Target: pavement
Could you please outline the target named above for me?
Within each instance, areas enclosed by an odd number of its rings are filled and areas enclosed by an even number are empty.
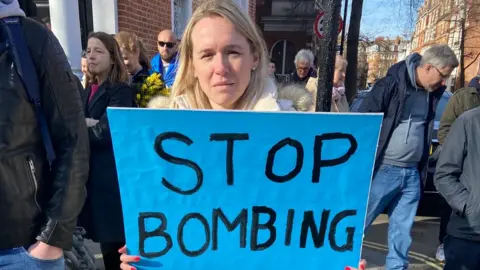
[[[438,243],[439,218],[433,217],[417,217],[412,232],[413,242],[409,256],[410,260],[410,265],[409,269],[430,270],[440,270],[444,267],[435,260],[435,254]],[[382,214],[373,224],[369,230],[365,238],[362,253],[362,258],[366,259],[368,263],[367,270],[383,270],[386,255],[388,250],[387,243],[388,217]],[[98,270],[104,270],[103,263],[99,246],[92,242],[87,242],[87,245],[97,258],[96,264]]]
[[[443,269],[443,265],[435,260],[435,254],[438,243],[438,236],[440,219],[435,217],[417,217],[412,232],[412,236],[413,242],[409,253],[410,263],[409,269],[419,269],[426,270]],[[387,215],[380,215],[370,228],[364,240],[362,257],[366,259],[368,263],[367,269],[375,270],[383,269],[388,248],[387,243],[388,219]]]

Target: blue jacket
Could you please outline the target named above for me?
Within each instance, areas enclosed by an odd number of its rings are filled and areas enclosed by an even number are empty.
[[[384,113],[384,117],[381,130],[377,151],[374,174],[376,173],[382,161],[387,146],[393,132],[398,126],[402,117],[406,99],[410,93],[407,90],[412,88],[412,82],[411,82],[406,61],[402,61],[390,67],[387,76],[378,81],[367,95],[361,104],[359,110],[361,112]],[[429,94],[428,112],[426,121],[425,136],[425,142],[424,153],[418,169],[421,176],[425,180],[430,145],[432,137],[433,126],[435,115],[436,107],[445,90],[446,86]],[[412,57],[422,57],[417,54]]]
[[[480,93],[480,76],[477,76],[473,78],[470,82],[468,86],[469,87],[473,87],[477,89],[477,91],[479,91]]]
[[[161,74],[162,76],[162,80],[163,80],[167,87],[171,87],[173,84],[175,79],[176,73],[178,66],[178,61],[177,54],[174,55],[172,61],[164,75],[163,72],[163,63],[161,60],[160,54],[158,53],[152,58],[151,63],[152,69],[151,67],[150,74],[151,74],[155,72]]]

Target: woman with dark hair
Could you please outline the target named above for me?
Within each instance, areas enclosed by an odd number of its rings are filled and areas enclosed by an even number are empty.
[[[107,116],[107,107],[134,107],[134,91],[127,85],[128,77],[119,46],[114,37],[106,33],[98,32],[91,34],[88,39],[87,54],[88,71],[87,86],[84,100],[85,108],[85,115],[89,133],[90,145],[90,167],[89,180],[87,184],[87,199],[79,222],[87,231],[87,237],[100,244],[106,270],[118,269],[119,257],[117,250],[125,244],[122,210],[113,150]]]

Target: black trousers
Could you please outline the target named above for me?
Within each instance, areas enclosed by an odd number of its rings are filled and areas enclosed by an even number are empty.
[[[125,245],[125,243],[100,243],[100,246],[103,258],[105,269],[106,270],[116,270],[120,269],[120,255],[121,255],[118,251],[119,249]]]
[[[457,238],[447,235],[444,242],[445,258],[445,263],[444,270],[480,270],[480,242],[476,242]]]

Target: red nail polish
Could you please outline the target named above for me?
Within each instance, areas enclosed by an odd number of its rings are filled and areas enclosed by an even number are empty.
[[[129,270],[136,270],[136,268],[135,267],[131,267],[131,269]]]
[[[345,270],[352,270],[352,268],[347,266],[346,268],[345,266]]]
[[[138,256],[133,259],[137,262],[140,261],[140,257]]]

